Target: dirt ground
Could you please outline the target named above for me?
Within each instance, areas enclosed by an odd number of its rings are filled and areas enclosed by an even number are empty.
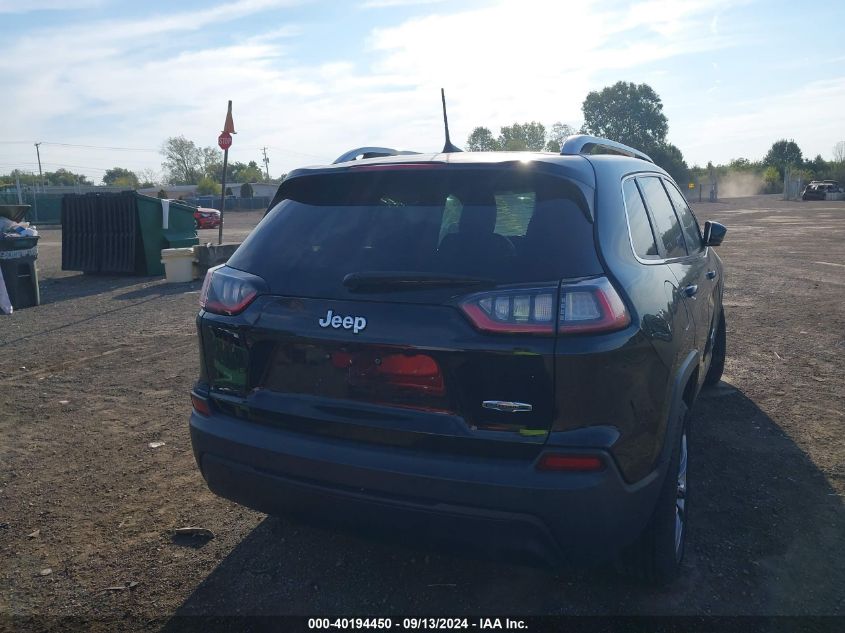
[[[702,394],[694,409],[691,478],[693,523],[683,576],[672,587],[658,592],[602,571],[559,572],[429,553],[312,528],[256,513],[215,497],[206,488],[193,460],[187,428],[188,393],[198,369],[194,324],[200,283],[168,285],[159,279],[91,276],[60,271],[60,230],[43,229],[40,250],[42,305],[0,319],[0,615],[111,618],[155,629],[173,615],[220,614],[454,615],[459,614],[845,614],[845,440],[845,246],[845,202],[784,202],[771,195],[694,205],[699,218],[720,220],[730,229],[719,253],[725,262],[729,350],[724,383]],[[227,218],[226,238],[239,242],[258,220],[260,213],[241,213]],[[195,543],[173,540],[172,529],[199,525],[215,532],[213,540]],[[201,239],[213,240],[217,231],[201,231]]]

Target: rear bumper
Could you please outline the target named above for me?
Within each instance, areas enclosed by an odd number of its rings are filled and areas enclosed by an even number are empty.
[[[457,548],[496,558],[527,559],[554,564],[567,563],[586,564],[607,561],[636,538],[649,520],[656,499],[662,473],[656,471],[633,486],[625,484],[611,459],[601,473],[542,473],[527,461],[461,457],[327,439],[292,433],[217,413],[209,417],[193,412],[189,423],[196,460],[210,489],[220,496],[269,514],[291,516],[409,543],[430,544],[446,549]]]

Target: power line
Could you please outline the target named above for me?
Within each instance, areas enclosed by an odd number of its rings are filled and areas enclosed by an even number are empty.
[[[59,142],[42,141],[39,143],[43,145],[80,148],[121,151],[160,152],[159,148],[128,147],[114,146],[101,146],[86,144],[78,144]],[[273,149],[279,150],[284,153],[300,155],[321,160],[325,159],[327,155],[318,155],[278,146],[252,147],[241,147],[233,146],[232,151],[243,151]],[[0,141],[0,144],[30,144],[32,141]]]
[[[46,145],[70,147],[96,149],[126,151],[159,152],[159,149],[147,148],[135,148],[125,147],[105,146],[101,146],[55,142],[42,142]]]
[[[70,167],[78,169],[86,169],[105,172],[109,170],[108,169],[96,167],[75,165],[71,164],[55,163],[46,161],[42,163],[46,167],[52,166],[53,167]],[[17,167],[21,165],[36,166],[38,162],[31,162],[24,161],[20,162],[16,162],[0,163],[0,165],[11,167]]]

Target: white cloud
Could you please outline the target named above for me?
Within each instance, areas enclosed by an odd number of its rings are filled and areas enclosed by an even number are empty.
[[[0,14],[23,14],[38,11],[65,11],[94,8],[102,5],[106,0],[0,0]]]
[[[781,138],[794,139],[809,159],[817,154],[830,159],[833,146],[840,138],[832,135],[832,131],[845,129],[845,75],[825,80],[811,82],[796,89],[749,100],[730,103],[727,107],[698,120],[695,125],[686,127],[678,136],[678,143],[682,146],[692,162],[703,164],[709,159],[715,162],[727,162],[730,158],[744,157],[754,160],[760,160],[775,141]]]
[[[427,5],[440,3],[446,0],[366,0],[358,6],[363,9],[386,8],[403,7],[421,5]]]
[[[323,63],[305,63],[293,55],[298,38],[321,37],[320,25],[271,23],[251,35],[218,43],[204,36],[202,28],[292,4],[294,0],[241,0],[193,11],[182,11],[132,20],[107,20],[33,31],[8,41],[0,65],[6,84],[15,88],[0,95],[0,130],[0,138],[59,141],[95,145],[157,148],[166,137],[183,134],[202,145],[213,145],[223,121],[226,100],[232,98],[237,135],[230,153],[230,160],[258,160],[258,148],[269,145],[272,174],[306,163],[329,161],[353,146],[382,145],[426,151],[440,149],[443,139],[439,87],[446,89],[452,138],[459,146],[475,125],[498,126],[526,120],[579,122],[585,93],[606,84],[607,78],[652,81],[666,103],[672,138],[693,160],[706,160],[726,146],[719,135],[741,138],[743,128],[768,139],[781,122],[807,119],[797,111],[802,99],[818,99],[828,109],[842,96],[833,86],[815,86],[801,96],[785,97],[773,116],[766,100],[744,104],[743,114],[698,102],[702,96],[672,93],[673,77],[664,67],[681,55],[713,51],[731,43],[709,29],[713,12],[730,1],[680,3],[650,0],[622,8],[602,2],[501,1],[482,8],[455,10],[452,3],[422,10],[438,12],[360,34],[362,50],[339,50]],[[119,165],[135,169],[158,168],[162,158],[153,151],[124,153],[46,146],[47,160],[103,168]],[[31,161],[32,146],[0,146],[8,160]],[[642,66],[665,61],[657,70],[641,71]],[[841,114],[831,118],[843,129]],[[400,0],[369,0],[386,5]]]

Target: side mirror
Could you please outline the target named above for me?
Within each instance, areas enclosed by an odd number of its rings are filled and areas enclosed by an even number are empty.
[[[722,242],[727,232],[727,228],[723,225],[717,222],[706,221],[705,223],[703,240],[706,246],[719,246]]]

